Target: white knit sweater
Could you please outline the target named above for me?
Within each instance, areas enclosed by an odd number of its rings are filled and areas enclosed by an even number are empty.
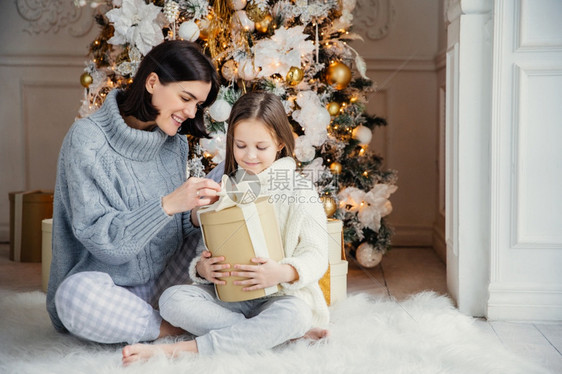
[[[273,295],[293,295],[305,301],[310,307],[313,313],[313,325],[317,327],[326,327],[329,321],[329,311],[318,281],[324,274],[328,267],[328,237],[326,225],[327,219],[321,202],[314,186],[311,182],[295,171],[295,161],[289,157],[276,160],[269,168],[258,174],[261,185],[260,195],[270,195],[275,208],[285,252],[285,258],[280,263],[292,265],[296,270],[299,277],[297,281],[290,283],[282,283],[280,292]],[[195,283],[209,283],[196,276],[195,267],[198,257],[190,265],[190,275]]]

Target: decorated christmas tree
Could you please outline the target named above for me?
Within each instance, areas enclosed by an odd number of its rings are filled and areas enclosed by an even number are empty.
[[[107,93],[114,88],[123,88],[130,84],[142,58],[154,46],[167,39],[183,39],[197,42],[214,61],[221,78],[221,88],[217,100],[206,112],[206,123],[212,138],[206,139],[189,138],[191,155],[187,166],[188,176],[203,176],[224,158],[226,123],[233,103],[245,92],[253,90],[266,90],[274,93],[282,99],[296,139],[295,156],[300,171],[314,182],[322,198],[327,215],[344,222],[344,238],[347,250],[365,266],[375,266],[391,243],[392,231],[384,218],[393,210],[389,198],[396,189],[396,172],[382,169],[382,159],[370,147],[373,127],[386,125],[385,119],[365,113],[367,97],[374,89],[373,83],[366,75],[366,67],[362,58],[347,42],[362,38],[351,31],[355,0],[286,0],[282,1],[262,0],[113,0],[99,1],[75,0],[77,6],[91,6],[96,8],[96,20],[102,30],[90,46],[90,59],[80,79],[86,90],[79,116],[87,116],[102,104]]]

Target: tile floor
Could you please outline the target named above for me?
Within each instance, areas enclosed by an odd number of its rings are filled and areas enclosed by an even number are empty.
[[[366,292],[377,296],[394,298],[398,301],[418,292],[426,290],[432,290],[440,294],[447,294],[445,264],[440,260],[432,249],[425,248],[394,248],[386,254],[381,264],[371,269],[361,268],[353,259],[349,259],[348,282],[348,294],[359,292]],[[554,373],[562,373],[562,323],[519,323],[503,321],[488,321],[479,318],[476,325],[486,333],[491,335],[509,349],[520,355],[536,362]],[[15,263],[9,260],[9,244],[0,242],[0,289],[7,289],[19,291],[41,290],[41,263]]]

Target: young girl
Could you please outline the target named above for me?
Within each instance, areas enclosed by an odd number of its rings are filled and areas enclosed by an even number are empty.
[[[318,283],[328,267],[327,250],[326,216],[314,186],[295,171],[295,162],[291,157],[294,147],[293,133],[282,104],[277,95],[261,92],[252,92],[241,97],[233,107],[228,123],[225,172],[231,176],[240,168],[258,177],[263,191],[270,195],[276,211],[286,257],[278,262],[265,258],[252,258],[253,265],[221,264],[223,257],[214,257],[206,250],[192,264],[189,271],[195,285],[180,285],[169,288],[162,295],[159,302],[161,314],[166,321],[197,336],[194,340],[162,345],[149,345],[137,344],[123,348],[123,360],[125,364],[152,356],[158,350],[163,350],[169,357],[180,351],[197,352],[207,355],[219,352],[255,352],[268,349],[290,340],[302,337],[318,339],[326,336],[329,317],[328,308]],[[219,279],[229,275],[246,278],[234,283],[245,286],[244,290],[254,290],[280,285],[281,291],[271,296],[240,302],[223,302],[217,299],[213,284],[225,284]]]

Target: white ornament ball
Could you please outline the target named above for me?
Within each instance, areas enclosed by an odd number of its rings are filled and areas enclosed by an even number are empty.
[[[181,24],[178,31],[178,34],[182,39],[192,41],[192,42],[197,40],[198,39],[200,34],[200,30],[197,24],[193,21],[186,21]]]
[[[352,135],[353,139],[354,139],[358,140],[361,145],[368,145],[370,142],[372,138],[372,131],[368,127],[361,125],[360,125],[353,129]]]
[[[246,81],[254,80],[257,76],[258,72],[251,59],[246,59],[239,63],[238,74],[240,78]]]
[[[253,32],[255,28],[255,25],[253,21],[248,17],[247,13],[243,10],[239,10],[234,13],[233,22],[234,29],[238,29],[241,28],[246,31],[251,32]]]
[[[374,249],[369,243],[365,242],[357,247],[356,254],[356,258],[360,265],[367,268],[371,268],[377,265],[382,261],[383,253]]]
[[[236,10],[240,10],[244,9],[247,3],[247,0],[230,0],[229,2],[233,9]]]
[[[218,99],[209,108],[209,113],[213,120],[218,122],[222,122],[227,120],[230,114],[232,108],[230,104],[226,101],[222,99]]]

